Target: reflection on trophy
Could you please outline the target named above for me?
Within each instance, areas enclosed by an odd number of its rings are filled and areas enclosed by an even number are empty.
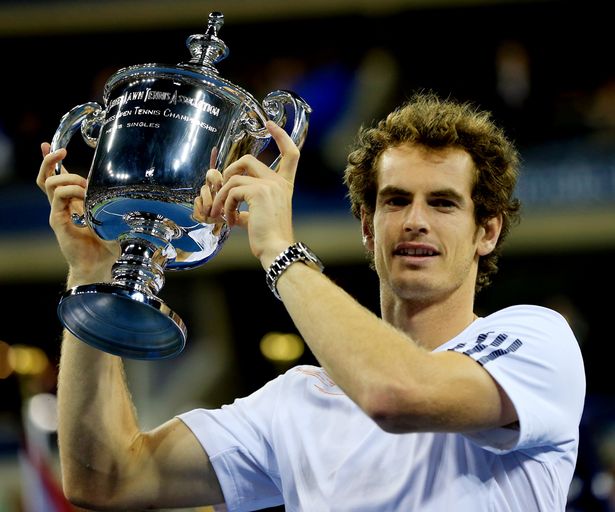
[[[109,78],[104,89],[104,108],[95,102],[78,105],[63,117],[52,141],[52,151],[65,146],[79,127],[87,144],[96,148],[88,177],[84,216],[74,216],[75,225],[88,226],[103,240],[119,242],[121,253],[112,270],[113,282],[78,286],[64,293],[58,305],[58,315],[64,326],[78,338],[108,353],[136,359],[156,359],[176,356],[185,346],[187,331],[182,319],[156,296],[164,284],[164,271],[192,269],[205,263],[218,253],[231,231],[225,223],[207,224],[193,219],[193,201],[199,194],[208,169],[214,167],[221,170],[244,154],[258,155],[272,139],[264,126],[268,119],[289,130],[291,137],[300,148],[305,138],[311,109],[304,100],[292,92],[279,90],[269,93],[260,105],[249,93],[219,76],[214,64],[227,56],[229,50],[217,34],[223,23],[222,13],[211,13],[205,33],[191,36],[186,40],[192,59],[176,65],[148,64],[121,69]],[[275,171],[280,159],[279,155],[270,166]]]

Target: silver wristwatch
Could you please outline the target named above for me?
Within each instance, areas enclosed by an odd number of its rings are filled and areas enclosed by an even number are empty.
[[[306,245],[301,242],[297,242],[289,247],[274,259],[266,273],[266,282],[273,294],[280,300],[282,300],[277,290],[277,281],[284,271],[293,263],[300,261],[321,272],[324,270],[324,266],[320,260]]]

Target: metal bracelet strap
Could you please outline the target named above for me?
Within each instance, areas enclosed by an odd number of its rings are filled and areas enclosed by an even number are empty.
[[[324,268],[323,264],[313,252],[303,243],[297,242],[289,247],[277,256],[271,264],[266,273],[266,282],[275,297],[282,300],[277,290],[277,282],[279,278],[290,265],[296,262],[300,261],[323,272]]]

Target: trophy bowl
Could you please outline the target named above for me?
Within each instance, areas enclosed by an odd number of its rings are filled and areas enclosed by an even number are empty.
[[[186,42],[191,54],[190,60],[176,65],[148,64],[126,67],[113,74],[104,86],[104,107],[95,102],[78,105],[63,116],[52,140],[52,151],[66,146],[79,128],[86,143],[95,150],[88,176],[83,215],[73,215],[73,223],[91,230],[104,241],[118,241],[121,253],[112,269],[112,282],[78,286],[65,292],[58,303],[58,315],[65,328],[86,343],[112,354],[135,359],[158,359],[176,356],[185,346],[187,331],[185,324],[157,295],[164,284],[165,270],[188,270],[202,265],[218,254],[231,229],[223,222],[212,224],[197,221],[193,216],[193,201],[200,193],[208,168],[222,169],[245,154],[257,155],[272,141],[265,124],[269,119],[288,130],[294,142],[301,148],[306,135],[311,107],[292,91],[278,90],[268,93],[261,104],[246,91],[221,77],[213,65],[228,55],[228,49],[217,33],[225,21],[221,13],[215,12],[210,15],[205,33],[190,36]],[[269,166],[275,171],[281,159],[279,155]],[[59,163],[55,173],[62,172]]]

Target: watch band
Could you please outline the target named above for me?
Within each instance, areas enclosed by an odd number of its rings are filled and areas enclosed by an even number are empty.
[[[282,300],[277,290],[277,281],[286,269],[293,263],[300,261],[321,272],[324,270],[324,266],[318,257],[302,242],[297,242],[289,247],[275,258],[266,272],[266,282],[275,297]]]

